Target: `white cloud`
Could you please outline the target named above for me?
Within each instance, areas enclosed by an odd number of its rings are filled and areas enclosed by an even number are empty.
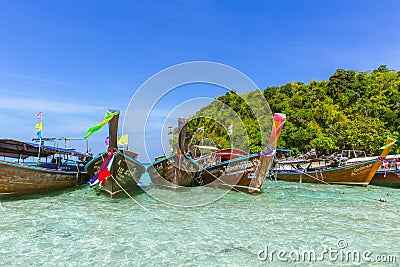
[[[27,75],[12,73],[6,73],[2,72],[4,73],[0,73],[0,76],[10,78],[16,80],[24,80],[35,83],[40,84],[45,84],[59,86],[64,86],[77,88],[81,88],[83,87],[76,84],[73,84],[69,82],[62,81],[51,79],[46,79],[44,78]]]
[[[78,114],[103,111],[106,109],[100,106],[90,105],[75,103],[69,103],[65,102],[46,99],[16,97],[10,96],[6,96],[2,95],[0,99],[0,109],[26,111],[31,111],[36,112],[40,111],[45,112],[59,113],[70,114]]]

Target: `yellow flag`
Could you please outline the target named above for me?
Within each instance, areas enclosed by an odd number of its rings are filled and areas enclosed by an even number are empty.
[[[40,121],[40,122],[36,124],[35,128],[37,131],[41,131],[42,129],[42,121]]]
[[[122,135],[118,137],[118,142],[117,140],[118,145],[127,145],[128,143],[128,134],[123,134],[125,135]]]

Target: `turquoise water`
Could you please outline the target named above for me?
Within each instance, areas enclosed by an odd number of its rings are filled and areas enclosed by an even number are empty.
[[[131,192],[134,199],[144,206],[145,210],[128,197],[112,199],[103,194],[97,195],[95,191],[88,187],[9,200],[2,200],[0,208],[0,261],[2,266],[92,266],[96,265],[123,266],[263,266],[284,266],[297,261],[298,266],[354,265],[367,266],[367,261],[341,261],[325,257],[323,261],[310,261],[295,259],[293,252],[314,251],[319,255],[325,248],[338,250],[338,243],[347,244],[341,251],[371,251],[373,256],[395,255],[398,262],[386,264],[396,266],[400,265],[400,190],[373,186],[367,188],[289,183],[285,182],[265,181],[261,194],[256,196],[235,192],[225,194],[221,189],[201,188],[199,192],[204,199],[215,198],[217,192],[225,196],[209,204],[199,207],[185,208],[168,205],[157,200],[145,193]],[[184,202],[191,201],[189,191],[178,192],[149,186],[144,186],[149,193]],[[266,247],[269,251],[276,250],[291,252],[293,257],[285,261],[269,257],[263,261],[259,259],[265,256]],[[149,177],[144,177],[143,184],[149,184]],[[388,202],[379,202],[382,197]]]

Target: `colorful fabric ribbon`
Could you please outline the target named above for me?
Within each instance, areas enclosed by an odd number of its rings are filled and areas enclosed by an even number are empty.
[[[107,123],[109,121],[116,115],[120,113],[119,109],[118,111],[114,112],[107,111],[107,112],[104,117],[104,120],[92,127],[88,129],[85,135],[84,134],[84,139],[88,138],[91,134],[101,129],[103,125]]]
[[[99,172],[89,181],[90,186],[92,186],[98,183],[100,187],[104,187],[106,182],[106,180],[110,175],[111,177],[111,169],[114,157],[114,154],[112,153],[111,152],[101,165],[100,168]]]
[[[384,149],[388,148],[393,145],[397,142],[397,139],[393,137],[389,136],[388,135],[387,140],[391,141],[391,143],[385,145],[380,148],[380,149]]]
[[[275,131],[271,133],[270,140],[273,139],[282,128],[284,125],[286,121],[286,119],[281,117],[280,116],[275,114],[274,117],[274,121],[281,121],[281,122],[275,130]]]

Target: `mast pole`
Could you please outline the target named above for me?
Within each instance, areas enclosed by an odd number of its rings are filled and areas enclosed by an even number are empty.
[[[179,154],[184,154],[185,152],[185,142],[186,130],[187,122],[185,119],[181,118],[179,118],[178,121],[178,148]]]
[[[204,134],[205,130],[206,129],[202,130],[201,140],[201,144],[199,145],[203,146],[204,144]],[[200,155],[201,156],[203,156],[203,154],[200,148],[199,147]]]
[[[110,152],[114,152],[118,150],[117,139],[118,129],[119,113],[115,115],[114,115],[112,119],[109,122],[109,144],[108,151]],[[111,112],[115,112],[118,110],[108,110]]]
[[[39,166],[40,162],[40,155],[41,151],[42,137],[43,122],[43,118],[41,116],[40,120],[41,126],[39,139],[39,143],[38,154],[37,163]]]

